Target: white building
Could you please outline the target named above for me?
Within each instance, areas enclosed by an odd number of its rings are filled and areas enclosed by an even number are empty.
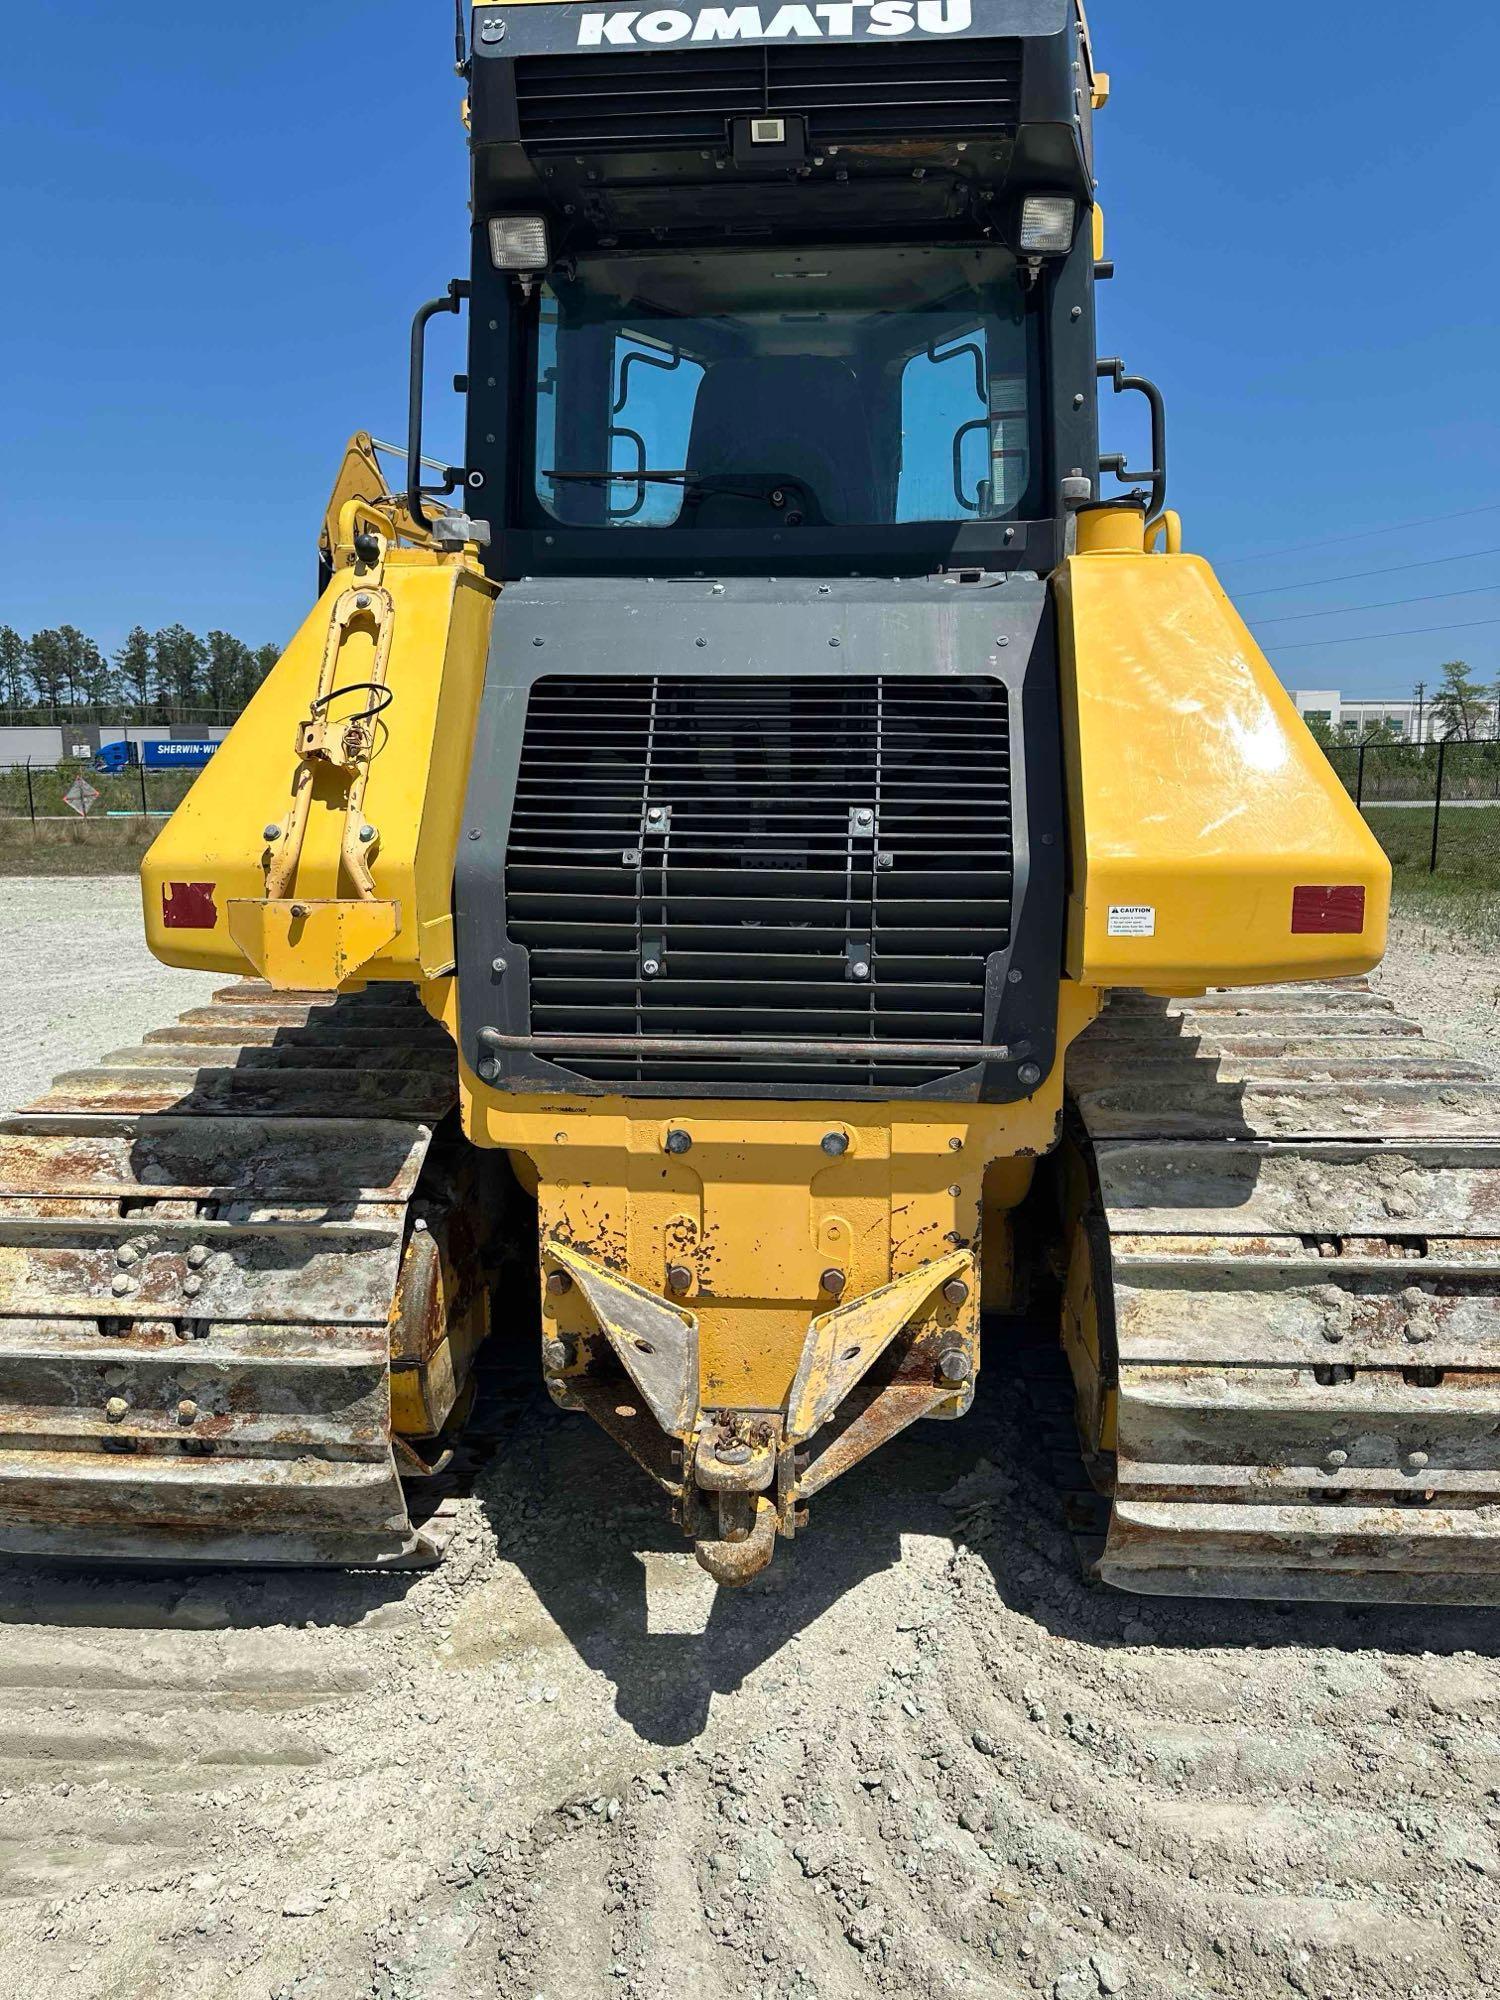
[[[1435,742],[1444,733],[1433,713],[1430,696],[1422,701],[1344,698],[1338,690],[1299,690],[1292,695],[1297,708],[1306,721],[1325,724],[1337,735],[1346,734],[1357,741],[1369,724],[1386,724],[1393,735],[1411,742]],[[1480,734],[1500,733],[1500,717],[1491,706],[1487,723],[1481,725]]]

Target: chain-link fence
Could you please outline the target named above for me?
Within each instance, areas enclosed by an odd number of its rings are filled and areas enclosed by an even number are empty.
[[[197,772],[191,769],[152,770],[140,762],[116,772],[101,772],[85,761],[71,760],[56,764],[16,764],[0,766],[0,821],[28,821],[37,830],[49,823],[152,821],[165,819],[181,801]]]
[[[1332,746],[1326,753],[1353,798],[1367,816],[1387,811],[1426,814],[1430,823],[1428,870],[1435,874],[1442,864],[1445,835],[1452,814],[1500,810],[1500,741],[1447,740],[1425,744],[1380,741]],[[1494,824],[1500,837],[1499,818]]]

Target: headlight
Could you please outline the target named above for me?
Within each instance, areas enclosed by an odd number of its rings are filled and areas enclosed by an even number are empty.
[[[1066,255],[1072,247],[1077,213],[1076,202],[1070,197],[1051,195],[1030,195],[1024,198],[1021,212],[1020,249],[1024,254],[1036,256]]]
[[[496,269],[504,271],[533,272],[545,270],[549,260],[546,222],[543,217],[532,215],[491,217],[488,225],[492,262]]]

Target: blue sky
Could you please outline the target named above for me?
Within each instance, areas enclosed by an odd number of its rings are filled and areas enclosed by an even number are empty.
[[[404,345],[411,309],[464,269],[466,174],[447,0],[264,0],[252,7],[184,7],[176,0],[31,0],[0,77],[0,261],[7,301],[0,323],[0,619],[26,630],[69,618],[113,646],[132,623],[222,625],[254,642],[284,639],[304,613],[314,584],[314,537],[340,445],[356,426],[398,438],[404,429]],[[1417,14],[1392,0],[1283,9],[1093,0],[1094,33],[1116,94],[1099,127],[1101,191],[1119,276],[1103,293],[1103,343],[1161,381],[1170,401],[1173,489],[1191,545],[1214,558],[1289,684],[1400,695],[1452,656],[1499,676],[1500,611],[1500,278],[1490,238],[1496,181],[1490,85],[1500,63],[1500,20],[1488,9]],[[439,385],[460,359],[454,321],[434,332],[432,444],[457,450],[457,404]]]

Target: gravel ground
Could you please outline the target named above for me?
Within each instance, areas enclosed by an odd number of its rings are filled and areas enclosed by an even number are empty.
[[[591,2000],[853,2000],[868,1994],[958,2000],[1315,1996],[1315,2000],[1461,2000],[1500,1988],[1500,1690],[1494,1614],[1162,1604],[1084,1586],[995,1346],[978,1407],[965,1424],[920,1426],[817,1502],[813,1526],[748,1593],[718,1595],[605,1439],[534,1396],[483,1473],[445,1565],[419,1577],[128,1575],[0,1568],[0,1990],[71,1999],[242,1995],[262,2000]],[[135,944],[129,885],[19,883],[0,919],[0,954],[26,971],[7,987],[9,1092],[196,1000],[200,983],[151,968]],[[1404,1004],[1423,986],[1477,1040],[1494,1005],[1498,967],[1403,932],[1387,980]],[[108,991],[78,990],[38,1031],[30,1007],[102,959],[100,929],[111,947]]]

